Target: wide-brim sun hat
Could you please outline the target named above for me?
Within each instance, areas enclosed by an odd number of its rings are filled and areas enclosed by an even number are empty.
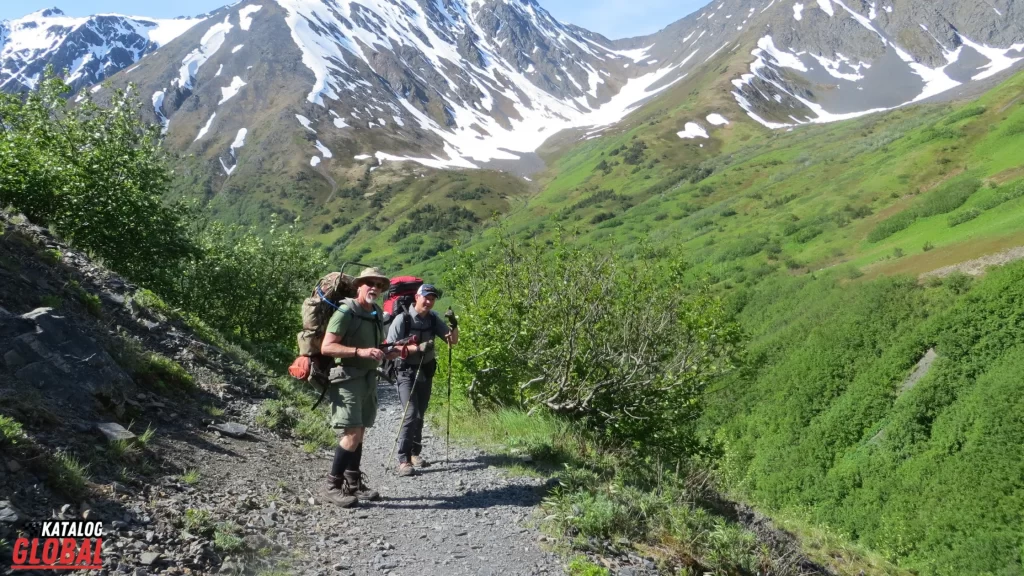
[[[359,275],[354,280],[354,284],[357,286],[375,280],[380,281],[386,284],[390,284],[390,280],[379,268],[373,267],[367,267],[361,271]]]

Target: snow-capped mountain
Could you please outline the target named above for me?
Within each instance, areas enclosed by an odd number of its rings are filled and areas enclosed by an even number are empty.
[[[67,70],[67,80],[75,89],[96,83],[136,62],[147,52],[158,48],[200,22],[203,18],[154,19],[107,14],[76,18],[67,16],[56,7],[33,13],[19,19],[0,22],[0,91],[16,92],[34,88],[46,66],[51,63],[57,72]]]
[[[987,0],[983,2],[918,0],[818,0],[802,2],[774,2],[757,21],[756,45],[749,51],[753,59],[748,72],[733,81],[735,101],[755,119],[770,128],[840,120],[922,101],[965,84],[985,80],[1024,61],[1024,3],[1013,0]],[[722,16],[710,6],[696,15],[695,24]]]
[[[719,0],[650,36],[614,41],[555,19],[534,0],[243,0],[197,19],[161,21],[115,16],[70,19],[49,10],[3,25],[4,78],[30,87],[44,60],[63,62],[77,83],[125,66],[156,46],[162,47],[108,81],[116,86],[136,83],[154,120],[163,123],[169,147],[202,160],[215,180],[246,174],[298,174],[313,169],[337,187],[334,178],[355,161],[414,161],[434,168],[504,166],[530,157],[546,139],[567,128],[593,135],[704,67],[717,66],[730,74],[729,98],[752,118],[770,128],[831,121],[920,101],[963,84],[987,79],[1024,59],[1024,4],[1018,0]],[[30,64],[10,64],[17,55]],[[695,123],[694,135],[706,129]]]

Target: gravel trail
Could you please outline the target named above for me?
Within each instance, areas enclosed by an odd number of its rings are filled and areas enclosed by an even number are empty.
[[[396,389],[388,384],[379,387],[380,407],[376,426],[367,432],[362,468],[369,476],[370,486],[382,492],[382,501],[363,503],[356,509],[348,510],[322,504],[313,516],[315,529],[306,540],[312,552],[307,566],[323,570],[348,569],[357,574],[429,575],[433,574],[502,575],[561,574],[559,559],[537,546],[539,534],[530,527],[532,514],[541,498],[543,480],[509,477],[488,463],[489,456],[478,450],[452,446],[449,465],[445,466],[443,432],[435,436],[425,429],[423,456],[433,462],[417,476],[401,478],[394,474],[394,465],[385,468],[402,412]],[[330,462],[325,457],[310,471],[313,477],[322,476]]]

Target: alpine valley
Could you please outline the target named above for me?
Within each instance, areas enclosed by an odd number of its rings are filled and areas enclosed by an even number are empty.
[[[709,73],[719,78],[700,95],[711,107],[688,116],[669,113],[657,121],[682,139],[709,139],[709,152],[729,121],[779,131],[806,124],[832,122],[980,89],[1024,58],[1024,6],[1011,0],[968,2],[825,0],[809,2],[726,0],[712,4],[648,37],[613,40],[555,19],[533,0],[357,1],[285,0],[240,2],[198,17],[163,20],[113,15],[71,18],[52,8],[1,24],[0,87],[7,91],[30,89],[47,63],[65,71],[80,100],[133,84],[146,104],[147,118],[164,126],[167,148],[181,157],[177,190],[184,196],[200,192],[221,219],[262,224],[275,212],[288,221],[299,215],[319,240],[335,249],[364,245],[378,230],[401,224],[409,200],[440,195],[425,219],[445,221],[452,230],[471,229],[495,211],[506,212],[531,189],[530,178],[543,171],[553,152],[623,127],[622,121],[638,110],[652,110],[695,89]],[[707,152],[690,151],[691,162]],[[455,175],[445,168],[467,169]]]
[[[710,298],[678,313],[692,332],[717,335],[719,317],[739,326],[745,348],[736,367],[702,383],[689,426],[712,473],[692,486],[675,472],[679,493],[661,489],[671,471],[652,453],[612,468],[590,453],[543,505],[575,551],[614,570],[614,556],[653,555],[678,573],[779,574],[805,573],[794,558],[787,570],[732,562],[730,524],[691,508],[712,476],[726,495],[758,509],[729,508],[730,521],[763,528],[761,512],[797,536],[807,557],[838,574],[1020,575],[1024,563],[1024,267],[1024,0],[717,0],[649,36],[614,40],[556,19],[534,0],[243,0],[207,14],[168,20],[112,15],[70,17],[53,8],[0,24],[0,89],[11,93],[32,90],[50,63],[72,84],[69,105],[107,102],[118,91],[134,91],[174,170],[169,199],[196,199],[218,221],[254,226],[259,232],[292,221],[336,263],[359,261],[443,283],[466,321],[456,357],[456,390],[493,368],[477,358],[558,333],[571,350],[591,304],[606,294],[579,271],[628,261],[628,274],[603,279],[622,316],[643,318],[645,302],[630,291],[647,269],[664,273],[666,286]],[[517,465],[543,431],[525,412],[538,367],[503,357],[520,400],[506,422]],[[516,294],[553,304],[529,309],[568,311],[539,328],[517,306]],[[525,246],[550,259],[524,272],[499,257]],[[483,343],[472,338],[497,326],[512,329]],[[747,543],[751,551],[778,534],[770,529]],[[484,415],[466,409],[466,429]]]

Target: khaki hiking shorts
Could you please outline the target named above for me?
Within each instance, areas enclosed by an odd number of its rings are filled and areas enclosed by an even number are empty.
[[[334,366],[329,373],[331,385],[329,392],[331,404],[331,426],[337,429],[353,427],[373,427],[378,409],[377,382],[377,371],[343,366]]]

